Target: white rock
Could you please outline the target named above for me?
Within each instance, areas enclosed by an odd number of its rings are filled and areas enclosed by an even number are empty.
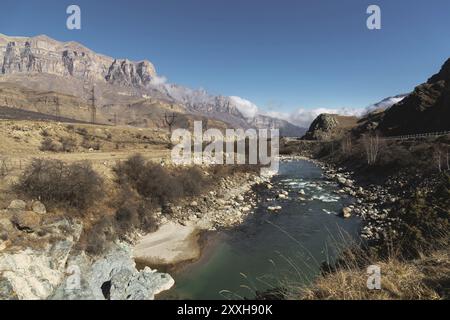
[[[17,200],[13,200],[8,207],[8,209],[13,210],[25,210],[27,205],[25,201],[16,199]]]
[[[33,201],[32,206],[32,211],[39,214],[46,214],[46,208],[44,204],[39,201]]]

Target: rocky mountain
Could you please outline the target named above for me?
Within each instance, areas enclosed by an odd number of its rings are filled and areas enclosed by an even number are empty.
[[[430,78],[427,82],[416,87],[413,92],[401,101],[393,106],[383,114],[377,127],[384,135],[398,135],[433,132],[450,130],[450,58],[444,64],[439,72]]]
[[[169,106],[179,114],[190,114],[195,117],[214,119],[226,123],[236,128],[250,128],[277,127],[286,135],[300,135],[303,130],[288,122],[257,114],[254,110],[256,106],[245,100],[237,97],[214,96],[203,90],[194,90],[177,85],[166,83],[159,78],[153,65],[148,60],[136,62],[125,59],[115,59],[95,52],[76,42],[60,42],[43,35],[32,37],[11,37],[0,34],[0,80],[8,89],[8,96],[0,96],[0,102],[5,100],[4,106],[22,108],[27,107],[29,111],[41,112],[56,109],[56,99],[48,99],[44,107],[35,104],[35,99],[30,100],[22,99],[20,104],[12,98],[11,87],[19,86],[18,96],[22,95],[24,89],[36,92],[51,92],[73,97],[79,100],[74,104],[78,107],[87,109],[93,85],[95,86],[97,103],[100,107],[99,119],[103,119],[107,122],[118,116],[130,117],[129,111],[130,105],[148,106],[146,110],[140,108],[142,117],[153,114],[150,106],[160,105]],[[81,120],[87,120],[83,111],[83,115]],[[131,119],[118,119],[124,122]],[[76,113],[71,110],[68,115]]]
[[[314,120],[309,129],[306,133],[303,138],[305,140],[328,140],[338,138],[353,128],[356,127],[359,119],[353,116],[343,116],[335,114],[321,114]]]
[[[257,114],[252,118],[247,120],[250,126],[256,128],[278,128],[280,131],[280,136],[285,137],[302,137],[306,133],[307,129],[296,126],[285,120],[278,119],[274,118],[261,114]]]
[[[148,61],[134,62],[125,59],[119,60],[95,53],[89,49],[75,42],[69,42],[63,43],[52,39],[44,35],[28,38],[22,37],[10,37],[0,34],[0,66],[1,74],[6,75],[20,73],[43,73],[66,77],[73,77],[85,81],[105,81],[112,84],[117,84],[129,86],[147,86],[156,75],[155,67]]]

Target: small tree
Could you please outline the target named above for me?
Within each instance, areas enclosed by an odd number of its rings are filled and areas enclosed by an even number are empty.
[[[433,159],[436,166],[439,172],[442,172],[442,153],[440,149],[438,147],[433,153]]]
[[[346,135],[341,141],[341,148],[343,153],[346,154],[350,154],[352,150],[352,140],[351,135]]]
[[[366,152],[367,162],[368,165],[374,165],[376,162],[379,154],[380,142],[379,136],[376,134],[365,134],[367,135],[363,135],[362,140],[364,148]]]

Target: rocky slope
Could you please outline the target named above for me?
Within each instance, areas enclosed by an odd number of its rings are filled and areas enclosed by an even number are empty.
[[[387,135],[398,135],[420,133],[434,132],[450,130],[450,59],[445,62],[440,71],[440,72],[430,78],[427,82],[416,87],[414,91],[403,100],[386,111],[380,121],[378,129]]]
[[[358,119],[357,117],[349,116],[343,116],[332,114],[321,114],[314,120],[309,129],[302,139],[307,140],[328,140],[335,139],[340,137],[353,128],[357,125]]]

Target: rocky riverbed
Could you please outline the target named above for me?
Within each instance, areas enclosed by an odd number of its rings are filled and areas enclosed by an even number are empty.
[[[397,183],[397,181],[387,180],[384,185],[374,184],[364,185],[359,183],[355,173],[347,170],[341,167],[336,167],[331,164],[326,163],[316,160],[299,156],[288,156],[282,158],[282,161],[292,161],[300,159],[313,162],[323,170],[323,174],[326,178],[339,184],[340,188],[336,193],[349,195],[354,198],[353,203],[343,208],[341,214],[343,218],[348,218],[354,215],[362,218],[363,226],[361,233],[361,237],[368,241],[377,241],[386,236],[386,231],[391,224],[398,223],[398,218],[392,217],[392,208],[399,199],[399,195],[394,194],[392,185]]]

